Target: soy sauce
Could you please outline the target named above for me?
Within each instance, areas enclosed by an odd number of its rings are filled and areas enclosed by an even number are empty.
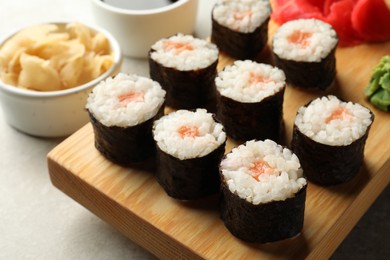
[[[135,10],[147,10],[159,8],[169,5],[179,0],[100,0],[103,2],[109,5],[120,8],[124,9]]]

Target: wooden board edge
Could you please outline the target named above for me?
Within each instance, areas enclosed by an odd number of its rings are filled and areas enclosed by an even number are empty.
[[[122,234],[160,259],[203,259],[203,258],[174,238],[169,236],[116,202],[103,193],[81,179],[56,162],[52,157],[56,150],[52,150],[47,157],[47,161],[50,179],[53,185],[67,195],[107,223],[111,225]],[[99,200],[99,205],[93,202]]]
[[[357,196],[354,200],[335,223],[315,249],[307,256],[307,259],[328,259],[334,252],[351,231],[361,218],[390,182],[390,174],[386,174],[390,172],[390,158],[389,158],[364,188]]]

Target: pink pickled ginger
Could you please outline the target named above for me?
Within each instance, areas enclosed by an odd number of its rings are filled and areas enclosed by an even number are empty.
[[[386,5],[385,0],[274,0],[272,18],[276,23],[281,24],[291,20],[302,18],[314,18],[322,20],[332,25],[338,34],[340,46],[349,46],[367,42],[373,42],[386,41],[390,40],[390,6]]]

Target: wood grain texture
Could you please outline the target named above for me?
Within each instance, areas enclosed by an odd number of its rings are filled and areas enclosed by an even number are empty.
[[[337,79],[334,85],[325,92],[306,91],[288,86],[285,93],[284,116],[286,135],[286,144],[290,143],[293,123],[297,109],[319,95],[334,94],[343,99],[358,102],[370,108],[376,116],[366,144],[364,164],[356,177],[347,184],[325,188],[309,183],[307,194],[304,228],[300,235],[292,239],[266,244],[251,244],[240,241],[230,234],[219,217],[218,206],[218,195],[194,202],[181,202],[168,197],[154,179],[153,173],[145,169],[123,168],[104,159],[94,147],[94,138],[92,128],[89,123],[53,149],[48,155],[48,167],[51,180],[56,187],[117,229],[129,238],[162,259],[180,258],[185,259],[203,258],[208,259],[256,259],[328,258],[390,181],[390,140],[388,136],[390,129],[390,115],[375,108],[364,98],[363,91],[369,80],[372,69],[379,61],[383,55],[390,54],[390,43],[383,43],[336,49],[337,67]],[[232,59],[222,54],[220,60],[219,69],[232,62]],[[227,147],[228,152],[237,144],[229,139]]]

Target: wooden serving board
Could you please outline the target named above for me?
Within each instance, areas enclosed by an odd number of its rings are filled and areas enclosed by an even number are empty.
[[[266,244],[250,244],[241,241],[230,234],[219,217],[218,206],[218,195],[194,202],[182,202],[169,198],[155,180],[152,172],[146,170],[120,167],[106,160],[94,147],[94,137],[92,127],[88,124],[61,143],[48,154],[48,167],[52,183],[59,189],[120,231],[129,238],[160,258],[167,259],[179,258],[188,259],[202,258],[209,259],[230,259],[245,258],[249,259],[312,258],[328,258],[333,252],[377,197],[388,184],[390,179],[390,115],[375,108],[364,98],[363,91],[369,80],[373,68],[379,61],[383,55],[390,54],[390,43],[383,43],[344,48],[338,48],[336,52],[337,64],[337,78],[335,86],[325,92],[306,91],[288,86],[285,93],[284,116],[287,145],[291,139],[293,123],[297,109],[312,99],[324,94],[334,94],[346,100],[360,103],[370,108],[375,113],[375,119],[366,144],[364,164],[356,177],[348,183],[334,187],[325,188],[309,183],[308,187],[304,226],[301,234],[292,239]],[[219,69],[233,62],[231,58],[221,55]],[[236,144],[229,139],[227,146],[227,151],[231,150]]]

